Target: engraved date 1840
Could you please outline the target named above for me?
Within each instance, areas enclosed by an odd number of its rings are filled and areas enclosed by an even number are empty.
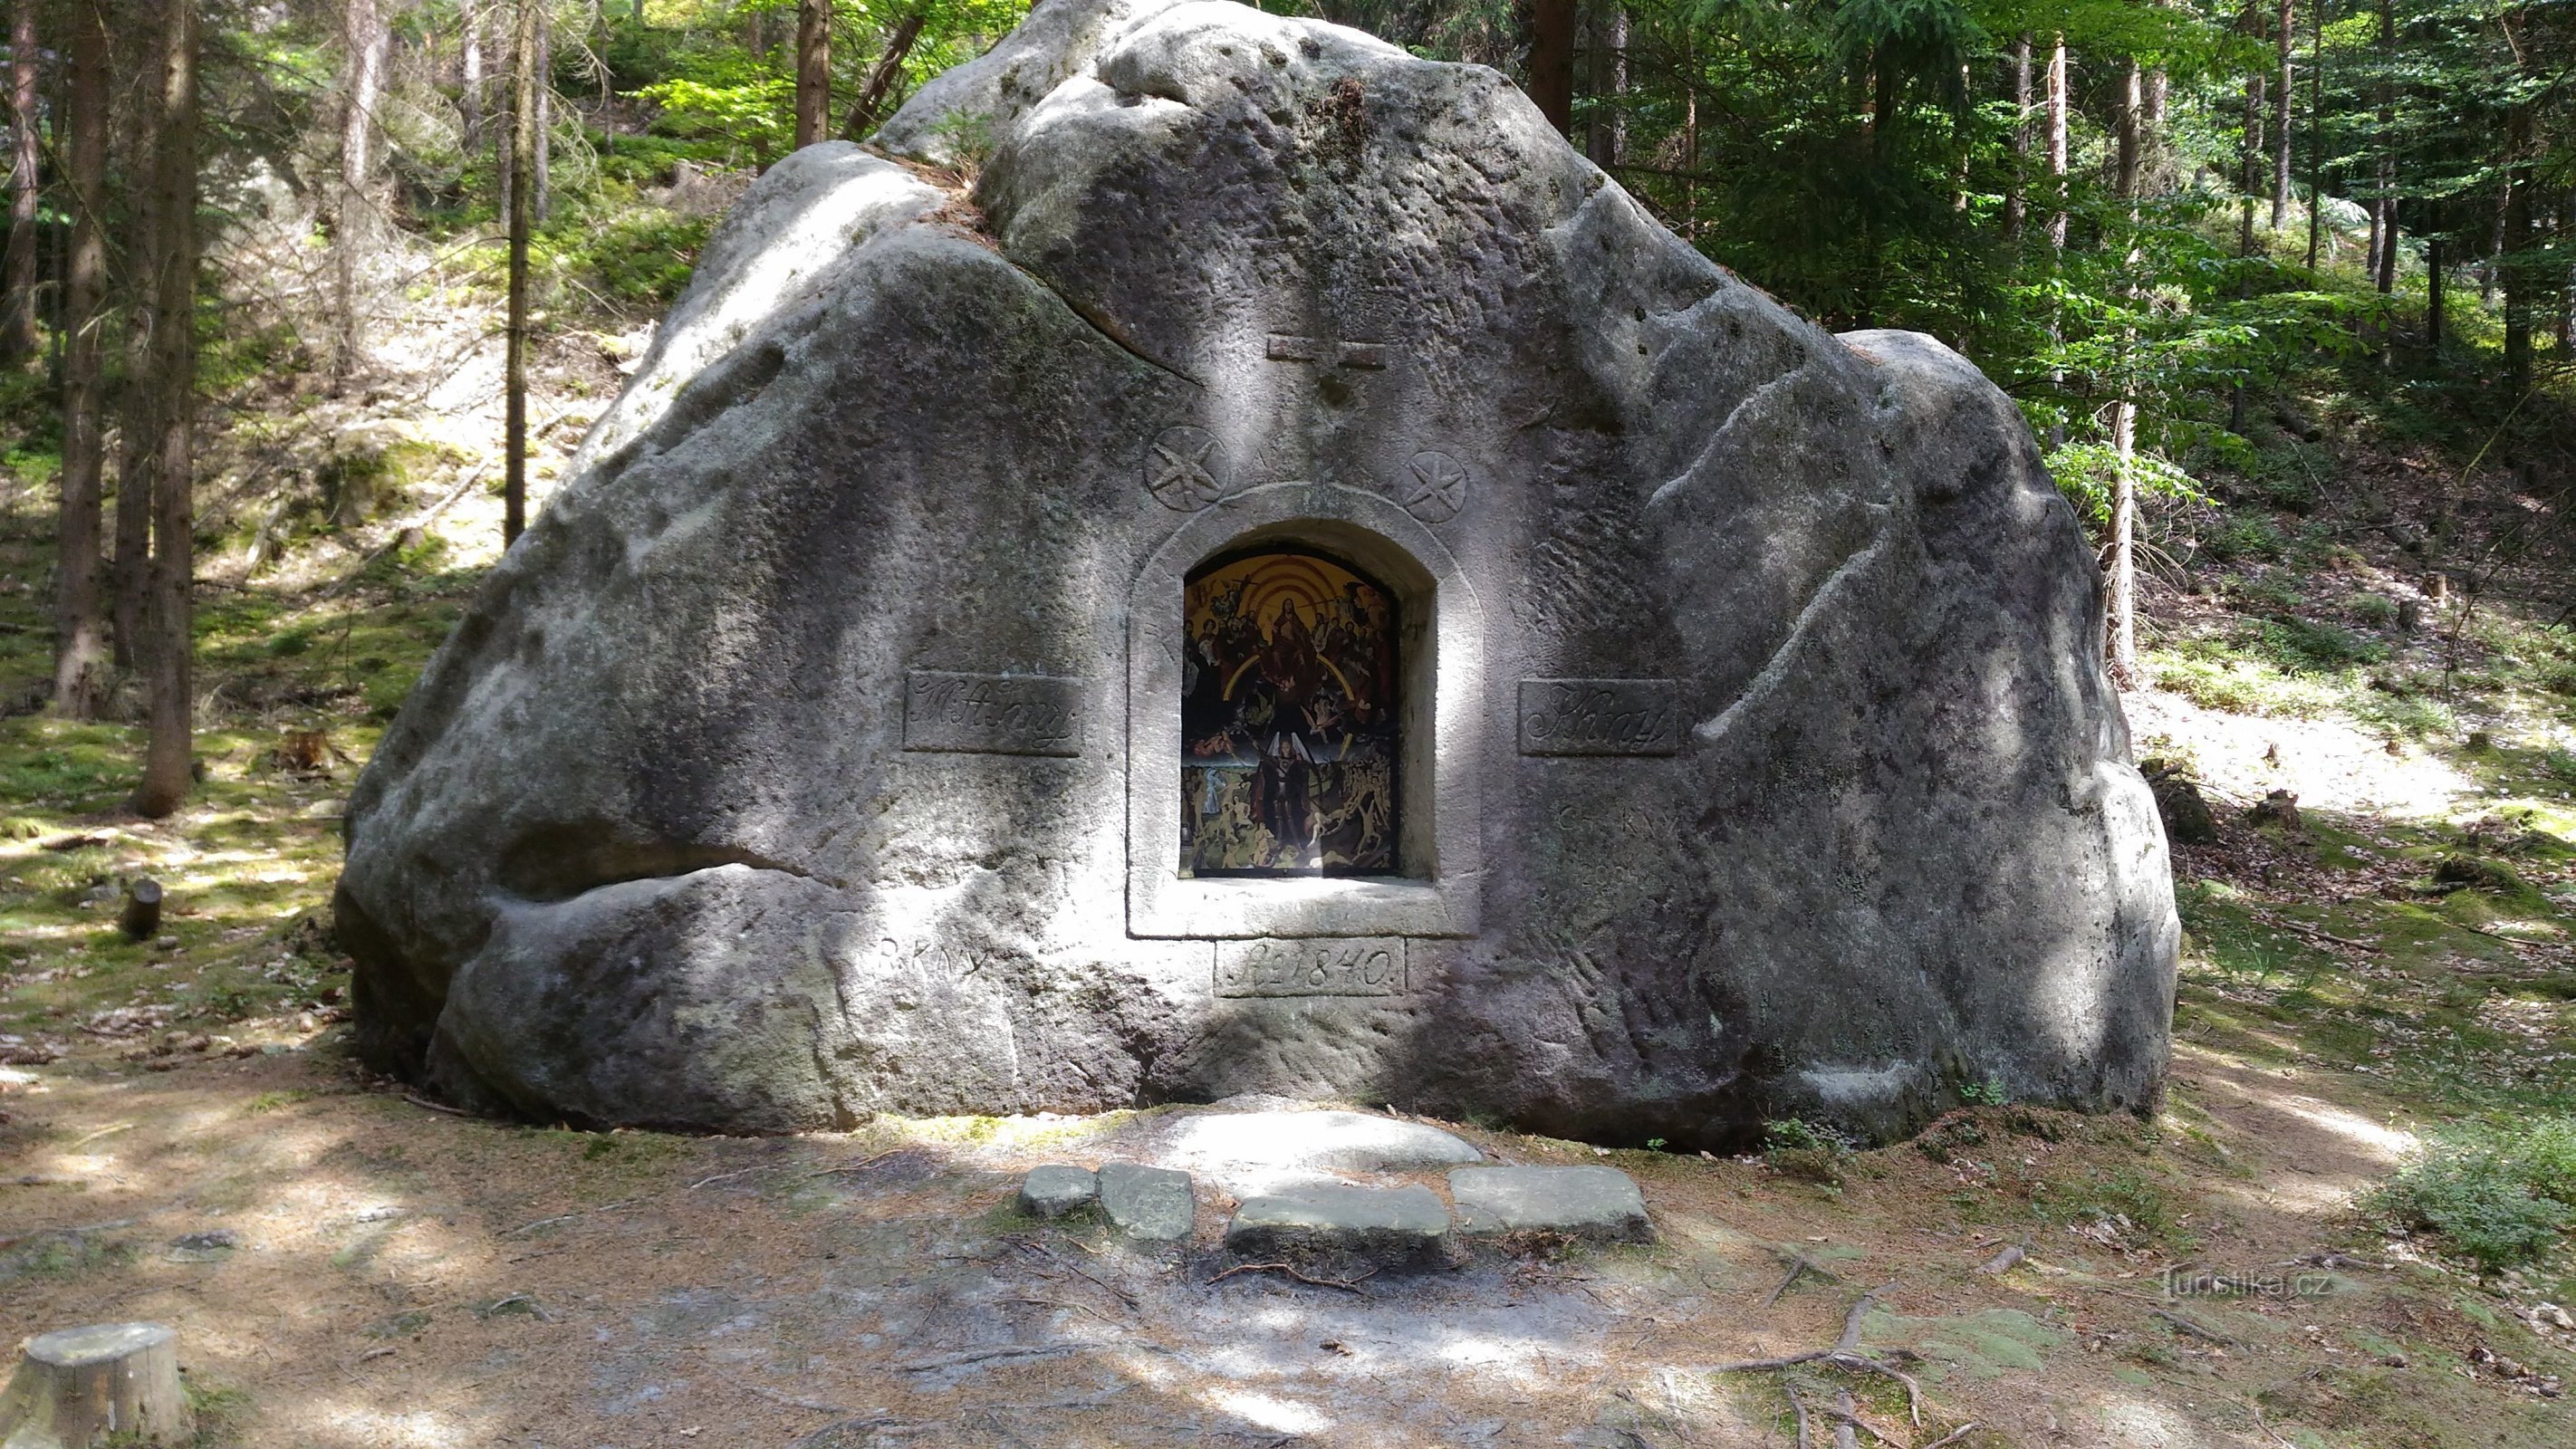
[[[1220,943],[1215,962],[1215,994],[1222,997],[1389,996],[1401,993],[1406,987],[1405,942],[1400,938],[1366,938],[1358,939],[1262,940]]]

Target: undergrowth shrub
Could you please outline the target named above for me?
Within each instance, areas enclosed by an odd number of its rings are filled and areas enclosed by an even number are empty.
[[[2549,1255],[2576,1217],[2569,1204],[2576,1201],[2576,1116],[2538,1117],[2509,1127],[2473,1129],[2436,1142],[2367,1200],[2370,1212],[2397,1227],[2436,1234],[2449,1251],[2472,1262],[2485,1274]]]
[[[1826,1186],[1840,1185],[1854,1149],[1849,1139],[1837,1130],[1795,1118],[1770,1121],[1766,1124],[1764,1158],[1767,1164],[1784,1175]]]

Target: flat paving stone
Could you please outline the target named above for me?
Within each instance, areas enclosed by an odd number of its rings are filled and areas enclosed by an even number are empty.
[[[1319,1184],[1288,1193],[1255,1197],[1240,1203],[1224,1239],[1228,1248],[1244,1257],[1329,1255],[1358,1258],[1387,1267],[1415,1265],[1435,1257],[1449,1228],[1449,1214],[1437,1196],[1426,1187],[1376,1188]]]
[[[1171,1130],[1163,1157],[1196,1165],[1227,1190],[1245,1196],[1294,1191],[1334,1174],[1426,1171],[1485,1161],[1483,1153],[1465,1140],[1434,1127],[1351,1111],[1322,1110],[1209,1113],[1191,1116]]]
[[[1594,1166],[1463,1167],[1450,1172],[1448,1180],[1461,1231],[1473,1236],[1539,1230],[1598,1240],[1641,1241],[1653,1236],[1640,1190],[1628,1175],[1612,1167]]]
[[[1018,1209],[1027,1215],[1054,1220],[1092,1207],[1098,1202],[1099,1190],[1097,1175],[1091,1170],[1064,1164],[1047,1164],[1031,1169],[1024,1178],[1018,1198]]]
[[[1131,1238],[1169,1242],[1188,1238],[1193,1228],[1195,1204],[1191,1176],[1185,1172],[1115,1161],[1103,1163],[1096,1171],[1099,1201],[1110,1226]]]

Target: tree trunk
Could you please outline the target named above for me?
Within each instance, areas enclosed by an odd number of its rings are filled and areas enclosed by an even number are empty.
[[[120,670],[139,668],[144,650],[143,619],[150,546],[152,470],[159,432],[153,413],[154,399],[141,379],[148,370],[149,336],[141,307],[126,337],[127,374],[117,397],[120,417],[113,557],[109,568],[113,661]]]
[[[2375,259],[2376,290],[2383,296],[2393,294],[2398,239],[2397,168],[2395,144],[2394,92],[2388,69],[2397,62],[2392,0],[2380,0],[2379,12],[2382,73],[2377,93],[2378,206],[2380,243]],[[2383,334],[2383,349],[2388,339]]]
[[[2007,240],[2019,241],[2026,223],[2028,162],[2031,145],[2032,104],[2032,35],[2023,31],[2016,38],[2013,50],[2013,85],[2015,120],[2010,142],[2011,164],[2005,204],[2004,231]]]
[[[1575,0],[1531,0],[1528,59],[1528,91],[1551,126],[1562,134],[1570,134],[1577,11]]]
[[[193,1430],[172,1329],[149,1323],[114,1323],[58,1331],[33,1338],[0,1400],[0,1436],[9,1442],[87,1446],[110,1439],[119,1444],[175,1445],[188,1442]]]
[[[544,4],[536,6],[536,60],[531,79],[535,88],[533,122],[529,135],[534,154],[528,174],[531,178],[532,224],[543,224],[551,218],[551,106],[552,96],[551,13]]]
[[[510,132],[509,170],[513,174],[508,215],[508,288],[505,378],[505,548],[519,537],[525,525],[527,454],[526,377],[529,340],[529,247],[532,228],[538,81],[536,64],[543,0],[518,0]]]
[[[38,227],[41,180],[40,120],[38,98],[37,0],[16,0],[12,12],[10,79],[12,154],[10,222],[5,249],[5,280],[0,280],[0,363],[15,365],[35,356],[40,346],[37,323]]]
[[[70,32],[66,131],[71,231],[64,286],[63,429],[54,702],[62,716],[80,721],[95,718],[105,699],[109,661],[106,625],[101,613],[100,582],[104,442],[102,301],[107,277],[103,225],[110,116],[110,42],[101,0],[73,0],[67,9]]]
[[[2509,389],[2518,396],[2531,386],[2536,269],[2531,258],[2533,169],[2531,104],[2523,102],[2508,111],[2506,158],[2507,197],[2500,262],[2504,300],[2505,323],[2503,355]]]
[[[2245,257],[2253,254],[2257,186],[2261,164],[2266,154],[2263,130],[2263,115],[2265,80],[2260,72],[2248,73],[2244,85],[2244,113],[2241,156],[2242,164],[2239,239],[2239,254]]]
[[[1697,202],[1698,126],[1697,102],[1700,73],[1696,65],[1694,39],[1686,27],[1683,42],[1683,57],[1686,74],[1685,103],[1682,134],[1684,181],[1683,185],[1685,228],[1685,237],[1695,244],[1698,235]]]
[[[2136,667],[2135,588],[2135,385],[2127,370],[2134,334],[2124,327],[2120,342],[2118,393],[2111,412],[2114,471],[2109,597],[2111,662],[2122,683],[2130,681]],[[2129,205],[2127,251],[2123,275],[2135,278],[2139,265],[2136,200],[2140,173],[2144,108],[2141,67],[2133,59],[2128,66],[2116,127],[2116,192]],[[2134,300],[2134,285],[2123,289]]]
[[[153,392],[159,439],[151,475],[153,537],[146,610],[147,739],[143,771],[130,807],[150,819],[168,815],[184,799],[192,779],[192,714],[193,440],[195,372],[194,309],[199,20],[196,0],[168,0],[159,28],[162,58],[151,170],[141,228],[151,265],[147,271],[151,370],[145,385]]]
[[[462,124],[461,136],[462,148],[469,157],[480,150],[485,140],[486,118],[486,80],[484,58],[484,7],[480,0],[459,0],[460,50],[460,89],[459,102]]]
[[[2317,265],[2321,237],[2322,203],[2322,31],[2327,0],[2311,0],[2311,62],[2309,70],[2310,92],[2308,123],[2308,231],[2305,264],[2312,271]]]
[[[1605,14],[1596,16],[1591,54],[1591,84],[1595,103],[1587,130],[1586,154],[1595,165],[1607,169],[1624,163],[1625,135],[1624,96],[1627,86],[1627,51],[1629,39],[1629,17],[1625,9],[1614,7]]]
[[[343,11],[343,87],[336,224],[334,237],[337,337],[331,383],[336,395],[359,370],[364,256],[372,249],[376,231],[367,187],[371,177],[375,113],[382,92],[392,30],[376,0],[345,0]]]
[[[2062,33],[2054,37],[2045,77],[2046,155],[2052,204],[2049,226],[2050,245],[2054,252],[2063,253],[2068,240],[2068,197],[2066,180],[2068,168],[2068,68],[2065,41]]]
[[[2275,153],[2270,228],[2275,234],[2284,229],[2292,182],[2292,123],[2294,31],[2294,0],[2279,0],[2277,41],[2278,57],[2274,105]]]
[[[796,119],[795,144],[799,149],[827,138],[830,112],[830,35],[832,19],[832,0],[800,0],[796,54]]]
[[[924,27],[927,17],[927,10],[916,10],[902,18],[887,39],[884,49],[870,70],[844,123],[843,138],[855,141],[862,140],[872,131],[901,73],[902,64]]]
[[[2438,364],[2445,329],[2446,292],[2445,270],[2447,262],[2440,203],[2435,201],[2428,242],[2427,277],[2426,348]]]

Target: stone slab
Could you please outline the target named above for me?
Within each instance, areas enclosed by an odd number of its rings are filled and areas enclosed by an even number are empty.
[[[1313,1172],[1403,1172],[1431,1170],[1484,1161],[1482,1151],[1453,1134],[1426,1125],[1349,1111],[1293,1111],[1209,1114],[1191,1118],[1171,1134],[1171,1150],[1215,1169],[1240,1168]]]
[[[1475,1236],[1537,1230],[1599,1240],[1642,1241],[1653,1235],[1641,1193],[1633,1179],[1614,1168],[1595,1166],[1515,1166],[1458,1168],[1448,1175],[1461,1233]]]
[[[1125,1162],[1104,1162],[1096,1171],[1100,1205],[1109,1225],[1128,1237],[1151,1241],[1174,1241],[1186,1239],[1193,1229],[1195,1204],[1191,1177],[1189,1173]]]
[[[1226,1232],[1225,1246],[1246,1258],[1279,1255],[1356,1257],[1387,1268],[1420,1264],[1434,1258],[1449,1229],[1449,1213],[1437,1196],[1425,1187],[1377,1188],[1322,1184],[1294,1192],[1251,1198],[1239,1204]]]
[[[1095,1206],[1099,1200],[1098,1176],[1091,1170],[1064,1164],[1047,1164],[1032,1169],[1024,1178],[1017,1202],[1020,1211],[1030,1216],[1051,1219],[1060,1218]]]

